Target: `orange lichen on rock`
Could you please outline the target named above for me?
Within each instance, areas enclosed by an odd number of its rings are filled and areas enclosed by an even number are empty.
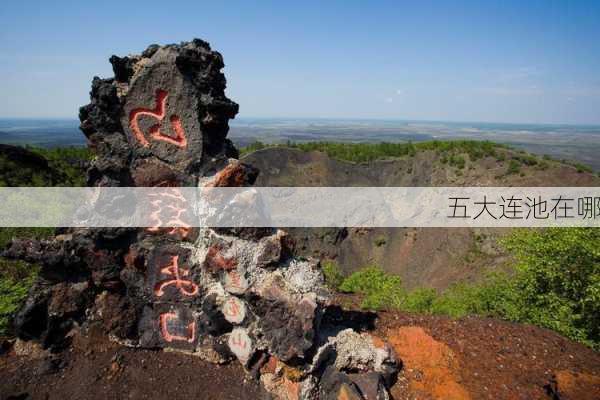
[[[234,269],[237,265],[237,261],[233,258],[227,258],[222,255],[222,249],[218,246],[211,246],[208,251],[205,261],[205,265],[210,271],[214,273],[222,270],[225,271],[230,271]]]
[[[460,366],[457,358],[450,348],[443,343],[437,341],[432,337],[421,327],[402,327],[395,329],[390,329],[387,333],[387,339],[403,363],[404,372],[409,381],[409,387],[417,398],[453,400],[471,399],[471,397],[464,387],[459,383],[459,374]],[[394,395],[394,387],[391,394]]]
[[[261,381],[267,390],[277,398],[285,400],[300,400],[301,384],[301,372],[294,368],[288,366],[273,356],[271,356],[267,362],[261,369]]]
[[[285,391],[286,397],[289,400],[296,400],[300,399],[300,384],[297,382],[292,381],[284,377],[283,380],[283,386]]]
[[[267,362],[261,369],[261,374],[275,374],[277,370],[278,363],[278,359],[274,356],[270,356]]]
[[[256,173],[254,169],[240,162],[235,161],[228,165],[217,173],[212,183],[206,186],[211,187],[241,187],[246,185],[256,177],[251,176]]]

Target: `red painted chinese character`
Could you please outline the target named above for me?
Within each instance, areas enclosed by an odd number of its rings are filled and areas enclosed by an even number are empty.
[[[243,303],[238,299],[234,297],[230,297],[223,305],[222,311],[227,321],[238,324],[242,322],[245,318],[245,307]]]
[[[234,354],[238,357],[238,359],[244,363],[246,363],[250,357],[252,349],[252,342],[246,331],[243,329],[234,329],[231,333],[229,337],[228,342],[229,347]]]
[[[157,193],[150,193],[149,196],[158,198],[149,202],[153,207],[153,211],[150,215],[150,219],[153,223],[153,227],[147,228],[147,232],[160,232],[163,225],[161,217],[163,210],[163,199],[168,202],[167,207],[170,219],[164,225],[170,227],[166,232],[170,235],[180,234],[182,238],[186,238],[191,229],[190,225],[183,221],[181,217],[186,211],[185,203],[187,203],[186,199],[182,194],[180,190],[175,188],[166,188],[163,192]],[[158,187],[162,186],[162,183],[158,185]]]
[[[171,285],[175,285],[179,289],[181,293],[187,296],[193,296],[197,294],[199,290],[198,285],[189,280],[183,279],[181,278],[189,275],[190,271],[186,269],[180,269],[178,265],[178,255],[171,257],[171,263],[165,267],[161,268],[160,273],[163,275],[167,275],[174,278],[158,282],[155,286],[155,294],[159,297],[164,295],[164,288]]]
[[[232,287],[240,289],[242,288],[241,282],[241,278],[238,272],[236,271],[231,271],[229,274],[230,282]]]
[[[166,142],[177,146],[183,148],[187,147],[187,140],[180,119],[177,115],[173,115],[169,118],[172,128],[175,133],[175,137],[164,134],[161,130],[161,124],[166,115],[166,105],[168,94],[166,91],[160,89],[156,91],[156,105],[154,109],[140,108],[136,108],[131,111],[129,117],[129,125],[137,140],[145,147],[149,146],[149,143],[139,126],[138,118],[142,116],[150,117],[155,119],[159,122],[151,126],[149,130],[149,135],[152,139]]]
[[[238,316],[240,311],[240,308],[236,301],[231,301],[227,306],[225,309],[225,315],[233,318]]]
[[[232,347],[235,347],[244,350],[246,350],[248,346],[247,342],[241,334],[236,334],[238,335],[233,335],[232,334],[230,344],[231,342]]]
[[[169,342],[176,341],[185,341],[189,343],[193,343],[195,339],[196,332],[195,321],[193,321],[186,326],[187,336],[183,336],[175,334],[170,333],[168,327],[170,321],[174,320],[178,320],[177,314],[173,312],[169,312],[160,315],[159,319],[160,323],[160,327],[161,333],[165,341]]]

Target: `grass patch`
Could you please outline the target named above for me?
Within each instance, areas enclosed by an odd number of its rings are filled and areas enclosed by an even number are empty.
[[[592,168],[591,168],[586,165],[579,163],[574,163],[573,165],[576,169],[578,173],[585,173],[583,172],[593,173],[593,172]]]
[[[335,261],[329,260],[325,260],[321,262],[321,266],[324,276],[326,285],[331,289],[338,290],[344,279],[343,274],[339,266]]]
[[[467,155],[472,161],[485,157],[499,157],[501,153],[497,149],[506,148],[506,146],[486,141],[471,141],[467,140],[445,141],[432,141],[413,143],[390,143],[386,142],[376,143],[350,143],[316,142],[295,143],[291,142],[284,144],[267,144],[260,142],[256,142],[246,147],[240,149],[240,154],[243,155],[266,148],[279,147],[295,148],[304,151],[320,151],[326,153],[329,157],[343,161],[358,162],[368,162],[376,160],[414,156],[417,152],[428,151],[435,151],[440,155],[442,163],[447,162],[460,169],[464,168],[466,160],[461,154]]]
[[[10,260],[0,257],[0,336],[11,335],[11,321],[14,314],[22,305],[36,277],[39,270],[37,266],[18,260]],[[40,239],[52,236],[54,232],[54,228],[0,228],[0,250],[4,249],[9,242],[14,238],[35,238]]]
[[[550,166],[550,163],[548,161],[544,160],[543,160],[539,162],[537,166],[538,169],[543,171],[547,170]]]
[[[521,164],[529,166],[534,166],[538,164],[538,159],[536,156],[519,152],[518,154],[513,155],[512,159],[515,160]]]
[[[22,228],[8,227],[0,228],[0,250],[4,249],[12,239],[17,238],[23,238],[42,239],[51,237],[54,234],[55,228],[45,227],[28,227]]]
[[[386,237],[384,236],[379,236],[375,238],[374,243],[376,247],[380,247],[385,245],[387,242]]]
[[[517,160],[513,159],[511,159],[507,168],[506,175],[519,174],[520,174],[521,170],[521,165]]]
[[[88,161],[92,158],[92,153],[86,148],[70,147],[64,148],[48,149],[25,147],[30,151],[42,156],[47,160],[48,164],[47,168],[42,168],[12,159],[0,154],[0,187],[5,186],[32,186],[36,187],[53,186],[64,186],[68,187],[77,186],[85,186],[85,172],[84,167]]]
[[[449,165],[450,165],[457,168],[461,170],[464,169],[466,161],[463,155],[454,155],[454,154],[449,157],[448,161]]]
[[[24,262],[8,260],[0,258],[0,336],[11,334],[11,321],[14,314],[22,305],[38,273],[38,268]]]
[[[458,283],[440,294],[432,289],[421,288],[408,292],[403,289],[399,277],[388,274],[378,267],[370,266],[349,276],[340,286],[340,290],[363,295],[362,307],[368,309],[394,309],[418,313],[447,315],[453,317],[462,317],[468,315],[482,315],[531,324],[551,329],[567,337],[595,348],[600,348],[600,228],[551,228],[540,230],[528,229],[518,230],[503,240],[503,245],[515,255],[514,275],[489,274],[483,282],[476,284]]]
[[[574,167],[578,173],[585,173],[583,172],[590,173],[594,173],[593,169],[590,167],[584,164],[577,162],[565,159],[564,159],[560,161],[564,164]]]
[[[47,167],[40,168],[41,163],[37,161],[33,163],[26,160],[10,159],[5,155],[0,154],[0,186],[85,186],[85,167],[92,156],[88,149],[71,147],[67,148],[45,149],[30,147],[25,147],[30,151],[44,157],[47,161]],[[34,265],[19,261],[0,258],[0,335],[7,335],[11,333],[11,320],[14,314],[21,306],[40,269]],[[13,238],[25,238],[40,239],[52,237],[56,229],[52,228],[0,228],[0,250],[4,249]]]
[[[396,276],[387,274],[377,266],[370,266],[352,274],[343,281],[339,288],[340,291],[350,293],[356,293],[363,296],[361,307],[375,310],[385,308],[397,308],[400,304],[401,300],[404,295],[400,278]]]
[[[50,167],[61,172],[64,180],[56,184],[56,186],[75,187],[82,186],[86,186],[85,166],[93,158],[93,154],[89,148],[85,147],[60,147],[51,149],[37,148],[31,148],[29,149],[45,157],[48,161]]]

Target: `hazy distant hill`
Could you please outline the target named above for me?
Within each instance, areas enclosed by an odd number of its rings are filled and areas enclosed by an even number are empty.
[[[78,127],[78,121],[69,119],[0,119],[0,143],[15,145],[28,145],[42,147],[85,146],[86,142],[85,138]]]
[[[257,140],[269,143],[324,141],[364,143],[391,142],[418,142],[436,140],[486,140],[510,145],[541,156],[547,154],[557,159],[569,159],[585,164],[600,172],[600,126],[490,123],[429,121],[312,119],[257,119],[243,118],[231,122],[230,136],[239,146],[245,146]]]
[[[91,155],[90,151],[86,148],[78,147],[70,147],[50,149],[32,148],[0,144],[0,186],[85,186],[85,170]]]

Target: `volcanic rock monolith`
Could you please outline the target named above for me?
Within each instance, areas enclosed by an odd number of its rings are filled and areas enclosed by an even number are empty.
[[[42,266],[40,277],[15,321],[20,338],[40,340],[44,346],[58,352],[65,347],[72,332],[100,326],[111,339],[131,347],[168,349],[195,355],[218,364],[238,360],[274,397],[282,399],[385,399],[398,365],[390,348],[367,335],[331,322],[329,296],[317,261],[293,258],[293,245],[284,231],[262,228],[215,229],[178,226],[165,228],[67,229],[51,241],[14,241],[5,255],[39,262]],[[126,186],[178,188],[183,186],[208,187],[252,185],[259,171],[237,160],[236,147],[227,139],[228,121],[238,113],[238,105],[226,97],[223,57],[199,39],[175,45],[152,45],[139,55],[110,58],[115,78],[93,78],[90,103],[80,109],[81,127],[96,155],[88,171],[89,186]]]

